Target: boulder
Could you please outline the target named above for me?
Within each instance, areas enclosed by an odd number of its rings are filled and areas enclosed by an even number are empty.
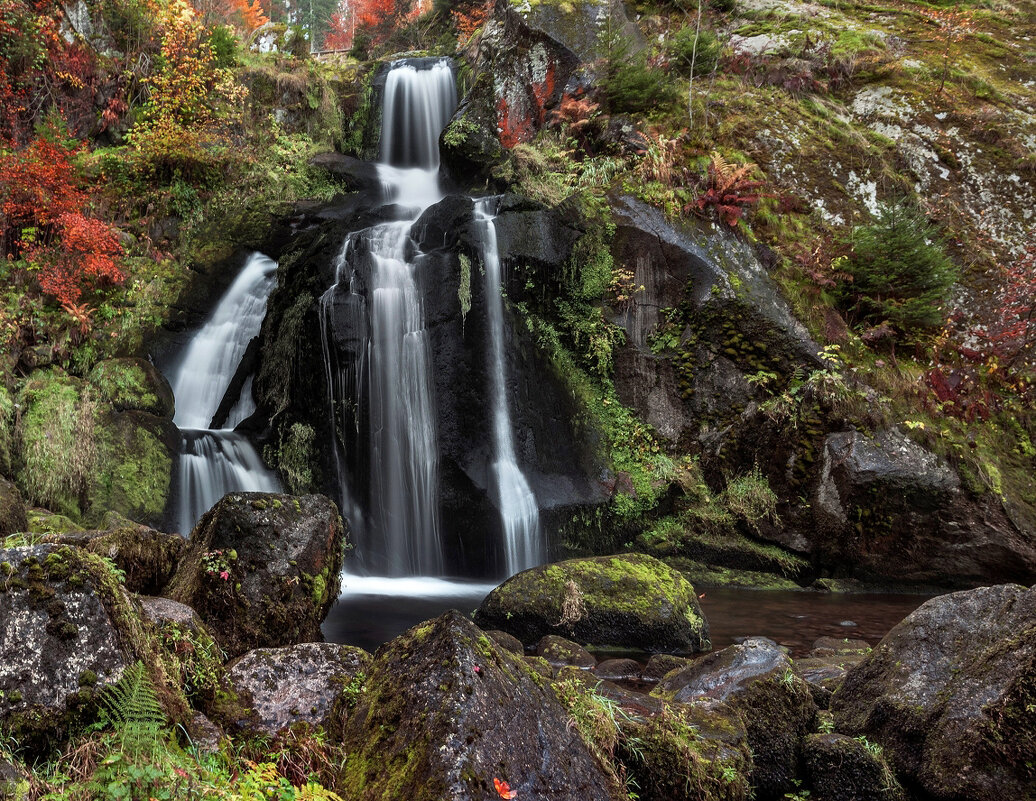
[[[14,533],[28,531],[29,527],[25,504],[21,494],[15,485],[0,476],[0,538]]]
[[[87,376],[87,380],[96,390],[101,400],[109,404],[117,411],[138,411],[165,418],[172,419],[174,412],[174,398],[172,390],[167,380],[152,363],[144,359],[133,357],[125,357],[105,360],[96,364]]]
[[[88,722],[95,710],[98,690],[119,680],[125,670],[139,660],[154,664],[153,651],[145,638],[136,606],[119,584],[107,563],[98,556],[70,546],[49,544],[0,550],[0,727],[28,752],[41,756],[61,743],[75,726]]]
[[[865,579],[938,584],[987,583],[1007,580],[1028,583],[1036,576],[1036,538],[1012,525],[997,504],[985,506],[965,493],[954,470],[942,459],[894,428],[873,435],[855,431],[832,432],[824,440],[820,473],[813,492],[817,531],[811,535],[812,549],[826,564],[855,564],[857,576]]]
[[[619,755],[636,784],[638,798],[642,801],[671,801],[694,798],[703,801],[744,801],[751,797],[750,777],[753,769],[753,760],[745,725],[739,713],[727,704],[709,699],[701,699],[689,704],[664,705],[660,713],[645,720],[622,720],[621,726],[624,737],[620,742]]]
[[[341,728],[341,744],[349,755],[337,784],[350,789],[350,798],[361,801],[389,798],[417,801],[476,800],[498,797],[493,780],[507,782],[520,798],[549,798],[555,801],[614,800],[622,796],[587,749],[556,697],[522,658],[500,649],[459,612],[450,611],[438,618],[415,627],[380,649],[368,673],[365,688]]]
[[[1003,585],[953,593],[930,599],[895,627],[860,665],[850,671],[830,702],[838,732],[864,737],[880,745],[899,776],[934,797],[979,801],[1010,798],[1028,798],[1036,784],[1036,718],[1031,711],[1036,701],[1036,590],[1017,585]]]
[[[802,738],[813,729],[817,709],[807,685],[793,673],[791,660],[772,640],[753,636],[741,643],[710,654],[665,677],[652,694],[681,704],[702,697],[725,701],[743,715],[754,760],[751,782],[760,798],[778,797],[792,788],[797,772]]]
[[[904,801],[906,795],[882,755],[880,747],[876,747],[865,740],[830,733],[810,735],[803,741],[803,758],[807,780],[818,801]]]
[[[682,669],[690,663],[687,658],[669,654],[654,654],[648,660],[641,673],[641,680],[649,682],[658,682],[672,671]]]
[[[326,727],[332,710],[357,676],[362,677],[371,660],[370,654],[360,648],[330,643],[303,643],[281,648],[253,650],[228,665],[228,676],[241,701],[255,712],[254,723],[249,727],[257,733],[273,736],[283,729],[302,722],[314,727]]]
[[[571,666],[584,669],[592,668],[596,665],[597,661],[590,653],[576,643],[555,635],[548,635],[540,639],[536,646],[536,654],[544,659],[555,668],[561,666]]]
[[[489,630],[484,633],[499,647],[503,649],[519,655],[524,655],[524,647],[520,640],[505,632],[497,630]]]
[[[111,513],[105,518],[103,530],[81,531],[43,535],[47,541],[74,545],[112,560],[124,574],[124,584],[130,592],[147,595],[156,594],[162,590],[172,577],[185,546],[183,538],[176,534],[164,533],[133,522],[115,513]]]
[[[833,692],[841,685],[849,669],[866,659],[866,653],[858,651],[824,656],[813,656],[794,660],[793,669],[796,675],[807,683],[815,701],[820,709],[828,709]]]
[[[27,797],[30,787],[24,770],[18,765],[9,761],[4,757],[0,756],[0,799],[19,799]]]
[[[342,521],[334,502],[322,495],[295,496],[259,493],[230,493],[205,514],[192,533],[184,555],[165,595],[193,607],[212,631],[213,635],[230,659],[258,647],[276,647],[321,639],[320,625],[339,592],[341,567],[346,538]]]
[[[626,658],[605,659],[592,668],[594,675],[609,681],[636,681],[640,679],[642,665],[635,660]]]
[[[622,555],[570,560],[523,571],[493,590],[476,612],[475,622],[484,628],[496,628],[506,631],[526,643],[536,642],[546,634],[567,635],[581,642],[597,646],[627,647],[650,651],[700,651],[709,648],[708,626],[699,606],[693,586],[679,573],[658,560],[642,554]]]

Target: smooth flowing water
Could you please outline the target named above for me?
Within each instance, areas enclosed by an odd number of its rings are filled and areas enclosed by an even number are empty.
[[[251,376],[245,381],[222,429],[210,428],[251,340],[259,333],[269,295],[276,283],[276,262],[257,252],[251,256],[208,320],[191,340],[169,379],[174,392],[176,409],[174,421],[181,431],[181,448],[177,481],[177,500],[173,526],[183,534],[189,533],[200,517],[226,493],[234,491],[279,492],[280,485],[275,474],[266,467],[250,442],[232,428],[256,411],[251,392]]]
[[[489,326],[490,386],[493,411],[493,433],[495,457],[492,467],[493,489],[503,524],[506,577],[543,562],[543,545],[536,499],[516,460],[510,410],[506,388],[506,364],[504,356],[504,326],[501,267],[492,205],[494,200],[490,198],[476,201],[476,219],[480,225],[486,284],[486,300]]]
[[[381,162],[377,166],[384,202],[395,205],[401,218],[348,235],[337,260],[335,282],[321,299],[322,340],[334,426],[360,436],[365,423],[367,432],[367,503],[361,503],[349,481],[348,456],[339,446],[335,455],[341,490],[340,498],[360,547],[359,558],[367,569],[390,576],[434,576],[443,573],[443,559],[439,517],[438,449],[429,339],[415,270],[418,255],[409,232],[424,209],[440,200],[438,138],[457,105],[454,78],[449,62],[439,61],[421,68],[405,62],[394,66],[387,77],[384,97]],[[329,344],[337,313],[346,315],[345,325],[359,341],[349,359],[341,361]]]

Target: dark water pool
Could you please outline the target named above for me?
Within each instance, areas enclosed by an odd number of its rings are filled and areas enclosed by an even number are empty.
[[[927,599],[922,595],[859,594],[826,594],[810,592],[761,591],[725,588],[707,590],[700,602],[709,624],[714,648],[722,648],[746,636],[763,635],[789,647],[795,657],[807,653],[816,639],[822,636],[861,638],[874,645],[895,625]],[[413,626],[452,608],[470,614],[494,586],[434,579],[404,579],[360,578],[348,576],[343,579],[343,593],[323,625],[323,634],[328,641],[356,645],[371,651]]]

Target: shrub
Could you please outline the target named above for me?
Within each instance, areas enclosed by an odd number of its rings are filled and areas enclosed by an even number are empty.
[[[679,71],[684,74],[693,73],[697,75],[711,72],[717,65],[722,48],[720,41],[714,34],[706,30],[698,32],[695,25],[689,25],[680,29],[666,42],[665,49]],[[697,31],[697,44],[695,42]]]
[[[848,265],[853,281],[843,292],[844,302],[852,321],[868,325],[889,324],[900,336],[940,325],[944,318],[943,307],[949,291],[957,276],[957,270],[946,254],[939,236],[922,211],[913,202],[904,199],[880,205],[876,219],[872,224],[858,227],[853,231],[853,246]]]
[[[607,51],[607,64],[602,86],[611,113],[644,113],[674,104],[679,98],[678,90],[667,80],[667,73],[649,66],[645,52],[633,53],[631,41],[621,36],[611,36],[606,43]]]

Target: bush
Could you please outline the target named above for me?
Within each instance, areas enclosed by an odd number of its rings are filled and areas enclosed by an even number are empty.
[[[663,71],[648,66],[646,52],[632,53],[631,41],[622,37],[614,36],[607,43],[607,67],[602,86],[611,113],[644,113],[674,104],[679,98],[679,91],[667,81],[668,75]]]
[[[677,69],[683,74],[688,75],[693,71],[696,76],[710,72],[716,67],[722,48],[720,41],[711,31],[703,30],[697,33],[697,44],[695,44],[696,30],[695,25],[688,25],[675,33],[666,43],[665,48]]]
[[[944,319],[943,305],[957,276],[957,270],[946,254],[939,236],[924,214],[913,202],[905,199],[881,204],[875,223],[854,229],[852,252],[847,266],[853,280],[843,293],[843,299],[853,322],[871,325],[886,323],[901,335],[940,325]]]

